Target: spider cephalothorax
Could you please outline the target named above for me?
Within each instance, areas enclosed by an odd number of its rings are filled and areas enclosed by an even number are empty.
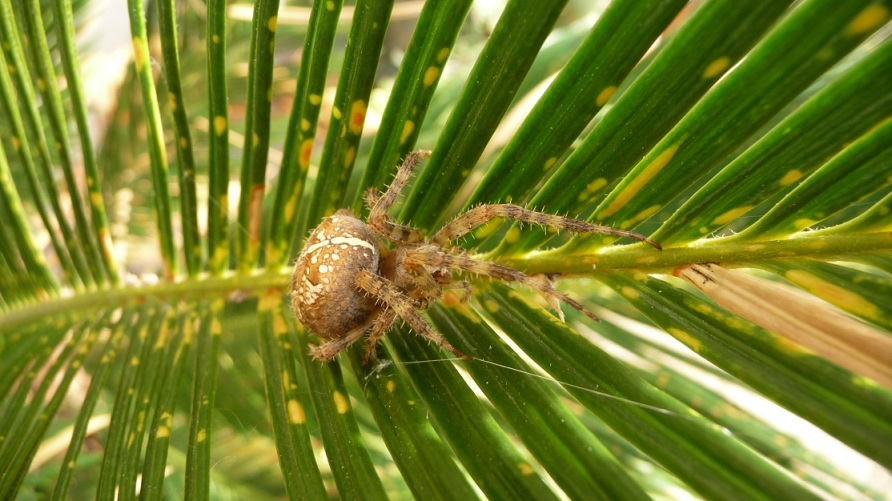
[[[630,237],[660,248],[657,244],[638,234],[530,210],[511,204],[486,204],[470,209],[447,224],[431,237],[427,238],[414,228],[396,223],[388,217],[387,212],[407,183],[415,166],[431,153],[427,151],[417,151],[409,154],[398,170],[392,183],[383,195],[371,189],[365,198],[371,212],[366,223],[358,219],[349,210],[343,209],[322,221],[309,237],[295,265],[291,285],[292,306],[300,322],[312,333],[327,341],[310,347],[313,358],[325,361],[331,360],[342,350],[369,332],[364,362],[369,360],[379,340],[399,316],[418,334],[449,350],[460,358],[471,359],[442,338],[418,313],[443,295],[444,288],[471,289],[467,282],[452,282],[454,272],[465,272],[524,284],[551,298],[562,301],[596,320],[595,316],[569,297],[555,289],[548,280],[529,276],[513,268],[472,258],[452,243],[495,217],[500,217],[580,233],[599,233]]]

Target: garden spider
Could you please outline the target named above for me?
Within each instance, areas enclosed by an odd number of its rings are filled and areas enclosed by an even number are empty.
[[[319,345],[310,345],[310,352],[315,360],[328,361],[370,331],[363,364],[367,364],[381,338],[398,317],[402,318],[415,332],[466,360],[473,359],[452,346],[421,317],[419,312],[441,297],[446,288],[464,288],[466,300],[471,290],[468,282],[452,282],[453,272],[465,272],[523,284],[553,300],[560,300],[597,321],[596,316],[566,295],[556,290],[547,279],[530,276],[510,267],[474,259],[452,243],[494,218],[498,217],[580,233],[597,233],[630,237],[660,249],[660,245],[638,234],[535,211],[508,204],[486,204],[477,206],[458,216],[428,239],[416,229],[392,221],[386,214],[410,179],[413,170],[421,160],[430,156],[430,151],[416,151],[409,154],[399,167],[393,181],[383,195],[371,188],[365,196],[370,213],[366,223],[345,208],[322,221],[309,237],[295,265],[291,283],[292,306],[297,317],[310,332],[326,341]]]

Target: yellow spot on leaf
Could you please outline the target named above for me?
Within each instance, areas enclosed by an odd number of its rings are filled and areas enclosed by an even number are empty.
[[[160,426],[157,431],[156,434],[156,438],[168,438],[170,435],[170,431],[172,430],[166,426]]]
[[[275,289],[268,289],[265,293],[260,295],[258,299],[257,310],[261,312],[267,312],[272,311],[278,304],[280,300],[280,293]]]
[[[348,167],[352,165],[355,158],[356,152],[355,147],[351,147],[344,153],[344,167]]]
[[[308,97],[309,102],[313,105],[318,106],[321,102],[321,96],[317,94],[310,94]]]
[[[252,136],[252,145],[256,147],[259,143],[260,139],[258,134],[257,133],[253,133]]]
[[[300,147],[299,162],[301,169],[304,171],[309,167],[311,155],[313,149],[314,143],[313,139],[307,139],[302,142]]]
[[[329,0],[329,1],[326,2],[326,8],[328,11],[332,11],[335,9],[335,5],[334,2]]]
[[[289,221],[293,220],[297,206],[299,197],[299,193],[293,193],[288,199],[285,206],[284,210],[284,214],[285,221]]]
[[[220,41],[220,37],[218,34],[214,34],[212,37],[212,39],[213,43],[218,44]]]
[[[310,121],[305,118],[301,118],[301,124],[300,126],[302,131],[307,131],[310,129],[311,125]]]
[[[225,116],[218,115],[214,117],[214,128],[215,134],[219,136],[223,135],[226,131],[227,125],[227,120]]]
[[[731,61],[728,57],[722,57],[713,61],[707,66],[702,75],[703,79],[711,79],[721,75],[729,66]]]
[[[336,410],[339,414],[345,414],[349,410],[349,406],[347,401],[343,394],[338,391],[333,391],[333,399],[335,404]]]
[[[508,243],[514,243],[518,241],[521,235],[520,231],[517,227],[513,227],[508,230],[505,236],[505,241]]]
[[[395,389],[396,383],[392,380],[388,380],[386,384],[386,390],[390,393],[392,393]]]
[[[489,313],[494,313],[498,311],[499,307],[494,301],[490,300],[483,300],[483,305]]]
[[[276,31],[277,25],[277,16],[271,16],[268,21],[268,27],[269,31],[274,32]]]
[[[404,124],[403,129],[400,136],[400,144],[405,143],[406,141],[414,130],[415,126],[414,121],[408,119]]]
[[[813,225],[818,221],[811,219],[802,218],[794,220],[793,224],[796,229],[799,230],[809,227]]]
[[[875,304],[856,293],[828,282],[813,274],[799,270],[790,270],[785,273],[785,278],[833,304],[852,312],[856,312],[868,318],[879,318],[880,310]]]
[[[171,109],[171,111],[176,111],[178,106],[177,101],[177,97],[175,93],[171,92],[168,93],[168,98]]]
[[[207,433],[206,429],[202,428],[197,434],[196,439],[197,437],[197,442],[203,442],[207,437]]]
[[[342,118],[342,114],[340,109],[336,106],[332,108],[332,116],[336,119],[340,120]]]
[[[95,192],[91,192],[90,194],[90,198],[91,204],[95,207],[101,206],[103,203],[103,199],[101,193]]]
[[[475,237],[480,238],[484,238],[490,235],[499,227],[500,221],[494,219],[487,223],[481,226],[473,233]]]
[[[367,109],[366,103],[360,99],[352,103],[349,124],[349,128],[352,133],[357,135],[361,133],[363,128]]]
[[[649,207],[641,211],[637,214],[631,218],[623,222],[620,226],[624,229],[628,229],[640,222],[648,218],[662,208],[662,205],[657,204]]]
[[[796,181],[802,177],[802,172],[796,169],[792,169],[785,174],[779,181],[780,186],[787,186]]]
[[[423,81],[426,86],[429,86],[435,83],[439,75],[440,71],[438,67],[434,66],[430,66],[425,72],[424,76]]]
[[[450,52],[450,48],[444,47],[438,52],[437,57],[438,62],[443,63],[441,62],[445,61],[448,56]]]
[[[697,353],[702,350],[702,346],[701,342],[686,332],[679,329],[670,327],[667,331],[674,337]]]
[[[553,167],[557,161],[557,157],[550,157],[545,161],[543,166],[543,170],[547,171]]]
[[[534,470],[529,464],[525,462],[522,462],[518,464],[518,468],[522,475],[530,475],[534,474]]]
[[[214,316],[211,325],[210,331],[212,335],[217,336],[222,335],[222,324],[217,316]]]
[[[620,290],[621,295],[627,298],[632,299],[637,299],[641,296],[636,290],[632,288],[627,286],[623,286]]]
[[[614,214],[624,206],[652,179],[669,163],[681,144],[675,144],[663,151],[658,155],[643,169],[634,178],[629,184],[625,186],[622,190],[605,209],[598,214],[599,219],[604,219]]]
[[[461,305],[461,299],[455,292],[451,291],[446,291],[443,295],[441,300],[441,304],[447,307],[452,308],[456,307]]]
[[[306,422],[306,418],[304,410],[301,404],[297,401],[293,399],[290,399],[287,404],[287,409],[290,423],[295,424],[303,424]]]
[[[273,321],[273,331],[278,335],[283,335],[288,334],[289,330],[284,318],[282,315],[275,315]]]
[[[183,149],[187,148],[189,145],[188,139],[185,137],[180,137],[179,142],[180,147]]]
[[[601,91],[598,95],[596,99],[596,103],[598,107],[603,107],[617,90],[617,86],[608,86]]]
[[[754,208],[754,206],[743,206],[729,210],[724,213],[713,219],[713,223],[719,225],[723,225],[731,222],[737,219]]]
[[[873,4],[866,7],[850,22],[845,31],[847,35],[852,36],[862,35],[872,31],[876,28],[885,23],[890,14],[889,10],[884,6],[879,4]]]
[[[142,40],[138,37],[133,37],[132,42],[134,54],[134,64],[137,71],[140,71],[144,65],[145,61],[144,59],[144,55],[142,51]]]

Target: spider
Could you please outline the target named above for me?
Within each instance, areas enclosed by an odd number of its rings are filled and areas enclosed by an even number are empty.
[[[658,244],[638,234],[535,211],[511,204],[483,204],[466,211],[445,225],[431,237],[426,237],[417,229],[394,222],[387,214],[420,161],[430,156],[430,151],[421,150],[410,153],[399,167],[391,184],[383,194],[372,188],[364,196],[370,212],[365,223],[344,208],[322,221],[309,236],[295,265],[291,282],[292,309],[305,328],[325,341],[318,345],[310,345],[311,354],[315,360],[328,361],[369,332],[363,364],[367,364],[374,353],[378,342],[399,316],[415,332],[465,360],[473,359],[455,348],[430,326],[419,313],[441,297],[446,289],[465,289],[464,300],[470,295],[471,287],[467,281],[453,282],[453,272],[464,272],[523,284],[545,295],[555,305],[562,301],[597,321],[597,317],[571,298],[555,289],[549,280],[527,275],[513,268],[472,258],[452,243],[494,218],[499,217],[579,233],[598,233],[629,237],[660,249]]]

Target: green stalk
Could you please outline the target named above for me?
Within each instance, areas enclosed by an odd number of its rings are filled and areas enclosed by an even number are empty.
[[[43,179],[38,178],[37,167],[31,153],[31,148],[25,128],[25,124],[13,84],[12,78],[15,77],[16,86],[26,104],[24,108],[33,137],[43,138],[39,128],[39,115],[36,108],[34,95],[29,83],[25,80],[22,72],[26,70],[17,33],[13,20],[11,7],[8,0],[1,0],[0,5],[0,35],[5,41],[0,57],[0,97],[11,123],[12,133],[11,141],[25,171],[35,207],[46,229],[67,281],[76,289],[90,282],[86,263],[77,257],[77,246],[73,232],[65,219],[59,202],[58,191],[48,166],[48,151],[39,163],[43,172]],[[53,207],[53,214],[46,208]],[[38,152],[46,149],[45,145]]]
[[[128,7],[133,44],[134,66],[139,82],[148,135],[146,140],[151,162],[152,183],[154,191],[155,213],[161,256],[164,267],[164,278],[171,279],[178,275],[179,267],[175,251],[171,218],[170,198],[168,188],[168,166],[160,113],[152,71],[143,7],[141,0],[128,0]]]
[[[351,204],[356,211],[363,212],[363,196],[367,188],[383,186],[403,158],[413,149],[430,103],[471,4],[469,0],[450,1],[438,0],[425,3],[408,46],[394,84],[360,182]]]
[[[280,266],[287,263],[294,251],[293,247],[299,221],[299,210],[314,144],[321,103],[328,73],[328,67],[343,0],[315,0],[302,53],[301,64],[287,129],[275,199],[270,217],[266,262],[266,266]]]
[[[567,0],[542,1],[538,0],[510,0],[468,78],[465,87],[433,149],[433,155],[418,176],[401,212],[401,220],[411,220],[418,228],[429,229],[443,216],[443,209],[458,191],[462,183],[480,157],[490,138],[507,110],[541,46],[552,29]]]
[[[195,374],[193,381],[190,417],[189,443],[187,455],[184,496],[191,499],[208,499],[212,466],[211,452],[212,436],[211,432],[212,412],[214,406],[217,381],[217,370],[219,363],[219,347],[222,328],[219,318],[222,312],[223,300],[217,299],[210,306],[204,301],[200,308],[200,324],[196,349]]]
[[[244,273],[259,264],[262,224],[262,202],[264,197],[266,166],[268,158],[273,60],[279,0],[257,0],[254,8],[248,77],[247,104],[241,176],[241,191],[238,209],[238,224],[247,231],[237,231],[236,248],[238,269]]]
[[[57,41],[61,55],[61,60],[66,79],[71,106],[75,119],[80,141],[81,156],[84,164],[88,194],[91,210],[91,223],[101,251],[103,265],[112,285],[117,285],[120,279],[118,267],[113,254],[113,244],[110,236],[107,216],[101,190],[98,168],[89,129],[86,101],[84,96],[83,81],[79,68],[71,0],[55,0],[52,5],[58,34]]]
[[[55,144],[70,199],[75,221],[75,229],[91,274],[91,281],[101,285],[108,282],[99,247],[92,233],[84,211],[84,206],[75,175],[66,121],[60,91],[54,84],[57,80],[50,54],[39,0],[29,0],[24,3],[24,18],[26,22],[33,66],[37,74],[36,83],[46,110],[49,124],[55,140]],[[41,144],[40,148],[46,147]]]
[[[169,96],[169,105],[174,118],[175,144],[179,166],[179,193],[181,205],[182,233],[186,267],[188,276],[194,276],[199,272],[201,264],[201,245],[198,228],[195,176],[195,163],[186,107],[181,84],[174,0],[161,0],[157,2],[163,65]]]
[[[228,223],[229,155],[229,119],[226,80],[226,0],[208,0],[207,5],[207,68],[209,112],[212,133],[209,138],[209,170],[207,238],[208,269],[217,276],[227,267],[229,259]]]
[[[360,0],[356,8],[353,23],[347,43],[347,47],[319,169],[305,224],[307,228],[314,226],[324,217],[333,213],[345,203],[347,184],[354,165],[363,128],[370,95],[394,0]]]
[[[22,204],[12,180],[12,174],[1,142],[0,144],[0,203],[3,207],[3,219],[2,230],[4,238],[0,243],[7,261],[7,265],[19,271],[15,279],[15,285],[4,291],[4,298],[11,291],[16,291],[9,296],[23,299],[41,290],[53,295],[57,293],[59,286],[57,279],[50,269],[43,255],[37,248],[27,222]],[[4,78],[0,77],[0,83]]]

